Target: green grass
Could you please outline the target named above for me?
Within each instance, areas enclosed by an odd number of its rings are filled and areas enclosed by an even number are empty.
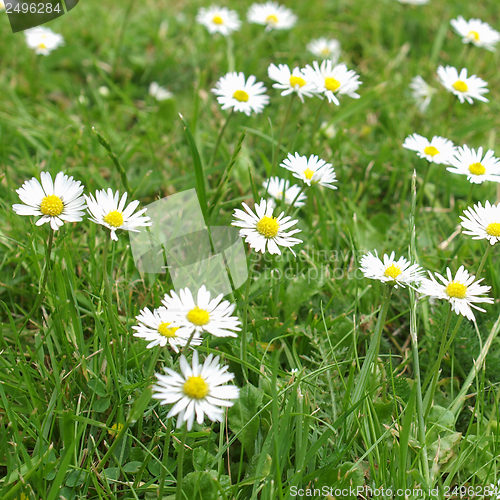
[[[498,479],[500,444],[499,407],[500,387],[499,300],[477,315],[477,326],[452,314],[449,332],[457,331],[439,367],[436,360],[449,309],[447,303],[420,301],[406,289],[394,290],[378,329],[377,322],[384,309],[382,284],[364,279],[358,269],[359,256],[368,249],[414,256],[422,266],[438,272],[464,264],[472,273],[477,270],[488,244],[458,234],[442,245],[456,230],[462,210],[473,202],[500,199],[496,184],[473,185],[433,164],[423,193],[427,164],[400,146],[407,134],[442,135],[460,144],[500,150],[496,134],[500,117],[498,54],[463,45],[448,25],[453,16],[478,17],[499,29],[497,2],[434,1],[423,7],[401,6],[396,0],[287,2],[300,18],[291,32],[264,33],[260,26],[244,24],[228,47],[224,38],[212,37],[192,21],[202,1],[178,3],[154,0],[108,4],[87,0],[49,26],[65,37],[66,45],[44,58],[28,50],[22,33],[11,34],[6,16],[0,18],[0,209],[0,499],[175,498],[180,455],[183,459],[182,490],[186,499],[287,499],[295,488],[367,486],[374,488],[439,488],[424,498],[443,498],[447,488],[475,488],[475,492]],[[339,181],[337,191],[309,190],[307,205],[296,212],[304,243],[279,258],[261,257],[247,249],[251,279],[233,295],[243,327],[238,339],[207,338],[199,349],[202,355],[216,351],[234,374],[242,395],[223,423],[197,425],[185,436],[185,450],[180,454],[183,432],[151,396],[152,376],[164,366],[177,366],[177,355],[165,349],[146,349],[146,342],[131,336],[136,314],[145,306],[155,308],[171,286],[169,275],[141,276],[135,267],[126,233],[108,249],[109,232],[89,221],[64,226],[56,235],[49,263],[46,258],[50,229],[35,226],[33,217],[19,217],[11,209],[21,182],[46,170],[54,174],[61,170],[85,183],[87,193],[103,188],[126,190],[144,205],[178,191],[196,187],[208,223],[228,226],[233,209],[261,198],[263,180],[272,175],[288,176],[278,165],[288,152],[317,155],[334,163]],[[309,39],[327,35],[341,40],[342,60],[361,74],[360,100],[343,99],[339,108],[314,99],[292,102],[289,120],[284,120],[290,100],[271,87],[266,71],[270,62],[304,65],[314,59],[305,49]],[[434,75],[438,64],[464,66],[490,83],[490,103],[461,104],[440,88],[426,114],[419,114],[407,87],[417,73],[438,88]],[[272,101],[261,116],[232,116],[215,152],[220,131],[227,117],[209,90],[231,66],[236,69],[265,82]],[[493,297],[499,297],[498,248],[493,247],[482,272]],[[147,94],[150,81],[157,81],[174,92],[174,100],[158,103]],[[376,332],[382,336],[372,364],[362,366]],[[332,138],[317,128],[318,123],[335,127]],[[247,7],[232,2],[243,18]],[[416,170],[416,195],[412,189],[412,170]],[[98,92],[103,85],[110,89],[107,97]]]

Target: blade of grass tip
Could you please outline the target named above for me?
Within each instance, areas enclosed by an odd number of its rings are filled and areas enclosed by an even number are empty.
[[[117,156],[112,149],[108,141],[93,125],[91,129],[97,138],[99,143],[104,147],[113,163],[118,171],[123,185],[125,189],[128,193],[132,195],[133,193],[128,182],[128,181],[124,167],[121,164]]]
[[[430,488],[430,478],[425,437],[426,433],[423,405],[420,368],[418,348],[417,311],[417,300],[413,288],[409,288],[410,304],[410,332],[412,348],[412,352],[416,383],[416,398],[418,425],[418,435],[422,452],[421,457],[422,464],[426,486]],[[410,239],[409,256],[411,261],[418,262],[416,250],[416,237],[415,220],[417,199],[416,186],[416,172],[414,169],[411,183],[412,193],[412,199],[410,215]]]
[[[199,152],[189,126],[182,114],[179,113],[179,117],[183,124],[184,128],[184,132],[190,151],[194,166],[196,189],[201,209],[206,221],[207,219],[207,212],[208,208],[204,172]]]

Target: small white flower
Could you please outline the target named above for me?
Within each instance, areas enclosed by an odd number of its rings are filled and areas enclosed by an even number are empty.
[[[451,160],[450,165],[447,170],[453,173],[465,175],[471,183],[480,184],[486,181],[500,182],[500,159],[496,158],[493,151],[489,150],[483,155],[483,149],[481,146],[476,150],[464,145],[456,149],[454,156]]]
[[[177,415],[177,428],[186,422],[188,431],[192,429],[195,417],[198,424],[203,424],[205,415],[212,421],[222,421],[224,413],[222,408],[231,407],[239,395],[239,390],[236,386],[226,384],[235,377],[227,371],[229,366],[219,366],[219,357],[214,357],[211,353],[200,366],[198,359],[198,353],[194,351],[191,367],[184,356],[180,357],[180,374],[165,366],[164,370],[166,375],[156,374],[157,382],[153,387],[153,393],[152,397],[161,401],[161,405],[170,404],[174,405],[168,413],[167,418]]]
[[[417,264],[412,264],[403,257],[396,260],[394,250],[390,255],[384,254],[382,261],[378,256],[377,251],[373,253],[369,252],[362,257],[360,262],[361,266],[360,269],[363,273],[365,277],[393,284],[396,288],[400,286],[404,288],[407,285],[417,285],[421,280],[423,276],[423,269]]]
[[[35,224],[39,226],[48,222],[53,230],[57,230],[66,222],[77,222],[82,220],[85,208],[85,200],[82,195],[84,187],[80,182],[60,172],[56,176],[53,183],[50,173],[43,171],[40,175],[41,183],[34,177],[26,182],[16,191],[24,204],[14,204],[12,208],[18,215],[35,216],[41,216]]]
[[[145,208],[133,213],[139,205],[139,201],[133,201],[125,208],[127,197],[126,191],[120,199],[120,195],[118,191],[114,192],[109,188],[106,190],[100,190],[96,191],[95,195],[85,196],[87,207],[91,220],[97,224],[103,225],[111,231],[110,235],[112,240],[117,241],[118,239],[116,232],[118,229],[136,232],[140,231],[136,228],[152,225],[150,217],[142,215],[148,210]]]
[[[338,40],[321,37],[313,40],[307,45],[307,49],[314,55],[322,59],[329,59],[335,62],[339,59],[341,50],[340,43]]]
[[[103,97],[107,97],[110,95],[110,91],[108,87],[106,86],[100,86],[98,89],[98,93]]]
[[[287,64],[280,64],[277,66],[271,63],[268,69],[268,77],[278,83],[273,83],[273,88],[282,89],[281,95],[285,96],[295,92],[303,103],[305,97],[312,97],[317,91],[316,86],[312,80],[308,80],[303,70],[298,67],[296,67],[291,71]]]
[[[232,72],[226,74],[218,80],[212,91],[217,97],[219,103],[223,109],[234,109],[234,111],[242,112],[249,116],[253,112],[260,113],[269,102],[269,98],[265,93],[266,89],[262,82],[256,82],[255,76],[251,75],[246,79],[243,73]]]
[[[488,83],[475,75],[467,76],[467,68],[462,68],[459,74],[455,67],[449,66],[439,66],[437,72],[438,77],[442,85],[449,91],[458,97],[459,101],[463,104],[465,100],[471,105],[475,99],[488,103],[488,99],[482,95],[490,91],[487,88]]]
[[[461,314],[473,322],[475,319],[472,308],[485,313],[485,310],[475,305],[477,303],[493,303],[493,299],[489,297],[485,297],[481,296],[489,291],[491,287],[480,285],[482,279],[475,281],[475,276],[470,274],[465,270],[464,266],[460,266],[454,278],[450,269],[446,270],[446,278],[437,273],[433,274],[429,272],[429,279],[424,278],[418,291],[424,295],[440,299],[449,301],[452,309],[456,314]]]
[[[290,152],[287,157],[280,165],[282,167],[292,172],[293,176],[303,181],[309,186],[316,184],[332,189],[338,189],[333,183],[337,183],[336,174],[332,164],[321,159],[316,155],[312,155],[308,157],[300,155],[296,152],[293,156]]]
[[[455,151],[455,147],[451,140],[438,136],[434,136],[430,142],[427,138],[415,133],[406,138],[403,144],[403,147],[416,152],[418,157],[423,158],[433,163],[440,164],[450,165]]]
[[[25,36],[27,44],[31,49],[34,49],[36,54],[45,55],[45,56],[55,49],[64,44],[64,38],[59,34],[55,33],[49,28],[39,26],[25,30]]]
[[[495,51],[495,46],[500,40],[500,33],[495,30],[488,24],[478,19],[465,20],[461,15],[457,19],[450,20],[450,23],[458,35],[462,37],[463,43],[471,43],[479,47],[483,47],[491,51]]]
[[[162,101],[170,99],[173,97],[173,93],[171,92],[167,89],[161,86],[156,82],[151,82],[150,86],[149,87],[149,95],[156,99],[158,101]]]
[[[248,10],[247,17],[250,22],[266,26],[266,30],[270,30],[275,29],[279,30],[290,29],[296,22],[297,18],[291,10],[273,1],[259,4],[252,4]]]
[[[244,202],[242,205],[245,210],[235,209],[232,224],[234,226],[240,227],[240,234],[250,246],[258,252],[264,253],[266,250],[271,254],[281,254],[280,246],[290,248],[291,252],[295,255],[295,253],[291,247],[303,241],[292,236],[301,231],[298,229],[289,230],[299,221],[293,220],[282,212],[276,217],[273,216],[273,204],[262,198],[259,203],[255,204],[255,214]]]
[[[165,295],[162,301],[163,306],[167,309],[165,317],[174,326],[180,327],[179,334],[189,337],[194,334],[199,334],[202,332],[207,332],[218,337],[237,337],[236,331],[240,330],[241,321],[235,316],[231,316],[236,306],[225,300],[222,300],[223,296],[222,294],[212,298],[210,293],[203,284],[198,291],[195,298],[188,288],[181,289],[178,295],[173,289],[170,293]]]
[[[294,204],[295,207],[302,207],[305,203],[306,197],[305,193],[301,193],[301,188],[296,185],[290,185],[289,180],[283,179],[277,177],[272,177],[263,182],[263,186],[269,195],[279,202],[283,201],[288,205]],[[268,204],[270,204],[272,200],[268,200]]]
[[[421,76],[417,75],[412,80],[410,84],[410,88],[412,92],[412,98],[416,101],[418,108],[421,112],[425,112],[431,102],[433,95],[438,91],[429,85]]]
[[[323,60],[320,65],[317,61],[313,62],[312,66],[308,65],[305,67],[304,72],[306,79],[313,81],[317,88],[319,95],[325,95],[328,101],[339,105],[338,95],[346,95],[352,98],[359,98],[360,96],[356,92],[362,82],[359,81],[359,76],[354,70],[348,70],[345,64],[334,65],[333,61],[329,60]]]
[[[213,6],[206,8],[201,8],[197,14],[196,21],[206,27],[210,34],[219,33],[224,36],[226,36],[239,29],[241,25],[241,23],[236,12],[225,7]]]
[[[500,241],[500,204],[493,205],[486,201],[484,208],[480,202],[464,211],[464,215],[460,216],[463,233],[472,236],[473,239],[487,239],[492,246]]]
[[[152,311],[146,307],[140,313],[136,318],[139,324],[132,327],[136,332],[134,336],[150,341],[146,348],[151,348],[157,345],[163,347],[168,344],[175,352],[179,352],[179,347],[183,347],[187,344],[189,337],[184,330],[174,326],[169,322],[167,311],[163,306]],[[196,333],[191,340],[189,345],[192,346],[200,345],[202,340],[200,334]]]

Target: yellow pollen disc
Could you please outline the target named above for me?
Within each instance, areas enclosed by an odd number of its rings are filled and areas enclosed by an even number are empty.
[[[276,15],[272,14],[270,15],[268,15],[265,20],[267,24],[276,24],[278,23],[278,19]]]
[[[331,53],[330,49],[328,47],[324,47],[321,51],[321,54],[324,56],[329,56]]]
[[[186,314],[186,318],[192,323],[197,326],[202,326],[208,323],[210,318],[208,311],[207,311],[196,306]]]
[[[61,214],[63,210],[64,206],[63,202],[58,196],[54,195],[50,195],[43,198],[40,205],[40,211],[45,215],[53,216],[57,216]]]
[[[395,280],[401,273],[401,269],[397,266],[393,264],[392,263],[384,272],[384,276],[391,278]]]
[[[276,218],[272,217],[265,216],[260,219],[256,225],[256,228],[259,233],[268,239],[276,236],[278,232],[279,228],[279,224]]]
[[[484,175],[486,171],[485,167],[480,163],[479,162],[477,163],[470,164],[468,168],[471,174],[472,173],[474,175]]]
[[[42,41],[39,45],[38,43],[38,48],[41,49],[46,49],[47,47]]]
[[[456,82],[452,84],[452,87],[456,90],[460,92],[465,92],[468,90],[468,86],[467,85],[464,81],[460,80],[457,80]]]
[[[427,146],[426,148],[425,146],[424,153],[426,154],[433,157],[438,154],[439,154],[439,150],[433,146]]]
[[[216,15],[216,16],[213,17],[212,21],[214,24],[221,25],[223,24],[223,20],[221,16]]]
[[[289,81],[291,86],[294,87],[298,85],[300,87],[304,86],[306,83],[306,81],[301,77],[292,75]]]
[[[203,399],[209,393],[209,388],[207,384],[204,379],[200,376],[190,376],[186,381],[183,386],[183,392],[189,397],[195,399]]]
[[[446,293],[449,297],[462,299],[465,298],[467,290],[467,286],[466,286],[461,283],[452,281],[448,285],[445,290]]]
[[[312,170],[308,168],[307,168],[303,173],[306,178],[306,179],[311,180],[315,172]]]
[[[170,323],[167,323],[163,322],[158,326],[158,330],[159,334],[163,336],[168,338],[172,338],[176,337],[176,331],[177,331],[179,327],[170,327]]]
[[[326,77],[325,80],[324,84],[326,89],[331,91],[334,92],[339,88],[341,84],[339,81],[332,77]]]
[[[477,31],[471,30],[467,35],[468,38],[473,38],[476,42],[480,40],[479,33]]]
[[[112,211],[107,214],[103,219],[106,223],[113,227],[118,227],[122,226],[124,221],[123,218],[122,213],[118,211]]]
[[[486,231],[488,235],[500,238],[500,223],[491,223],[486,227]]]
[[[246,102],[249,100],[249,96],[248,93],[243,90],[236,90],[233,95],[233,98],[241,102]]]

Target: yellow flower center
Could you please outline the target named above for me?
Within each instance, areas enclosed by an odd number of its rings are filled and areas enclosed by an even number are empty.
[[[202,326],[208,323],[210,318],[208,311],[207,311],[196,306],[187,313],[186,317],[189,321],[197,326]]]
[[[57,216],[61,214],[63,210],[64,206],[63,202],[58,196],[54,195],[50,195],[43,198],[40,205],[40,211],[45,215],[53,216]]]
[[[293,88],[294,87],[298,85],[300,87],[304,86],[306,83],[306,82],[303,78],[298,76],[292,75],[290,78],[290,84]]]
[[[472,173],[474,175],[484,175],[486,171],[485,167],[480,163],[478,162],[476,163],[474,163],[470,164],[468,168],[471,174]]]
[[[424,153],[426,154],[433,157],[438,154],[439,154],[439,150],[433,146],[427,146],[426,148],[425,146]]]
[[[103,219],[106,223],[113,227],[119,227],[123,225],[124,220],[121,212],[115,210],[108,213]]]
[[[312,170],[308,168],[307,168],[303,173],[306,178],[306,179],[311,180],[315,172]]]
[[[325,56],[325,57],[330,55],[331,53],[330,49],[327,47],[323,47],[325,48],[321,49],[320,53],[324,56]]]
[[[177,331],[179,327],[170,327],[170,323],[163,322],[158,326],[158,330],[159,334],[163,336],[168,338],[172,338],[176,337],[176,331]]]
[[[394,280],[402,273],[401,269],[397,266],[393,264],[392,263],[384,272],[384,276],[391,278]]]
[[[257,231],[262,235],[267,238],[272,238],[276,236],[278,232],[279,228],[279,224],[276,218],[272,217],[265,216],[260,219],[256,225]]]
[[[271,14],[267,16],[265,20],[267,24],[276,24],[278,23],[278,19],[276,15],[272,14]]]
[[[339,88],[341,84],[339,81],[332,77],[326,77],[324,83],[326,89],[331,91],[334,92]]]
[[[473,30],[472,30],[468,32],[467,37],[469,38],[473,38],[476,42],[479,41],[480,37],[478,32]]]
[[[462,299],[465,298],[467,290],[467,286],[466,286],[461,283],[452,281],[447,286],[445,290],[446,293],[449,297]]]
[[[38,44],[38,48],[41,49],[45,49],[48,47],[45,45],[46,44],[42,42]]]
[[[246,102],[249,100],[249,96],[248,93],[243,90],[236,90],[233,95],[233,98],[240,102]]]
[[[203,399],[209,393],[209,388],[207,384],[204,379],[200,376],[190,376],[186,381],[183,386],[183,392],[189,397],[195,399]]]
[[[214,24],[221,25],[224,23],[222,17],[218,15],[217,15],[213,17],[212,21]]]
[[[460,92],[465,92],[468,90],[468,86],[467,85],[464,81],[460,80],[457,80],[456,82],[452,84],[452,87],[456,90]]]
[[[491,223],[486,227],[486,231],[488,235],[498,237],[500,238],[500,223]]]

